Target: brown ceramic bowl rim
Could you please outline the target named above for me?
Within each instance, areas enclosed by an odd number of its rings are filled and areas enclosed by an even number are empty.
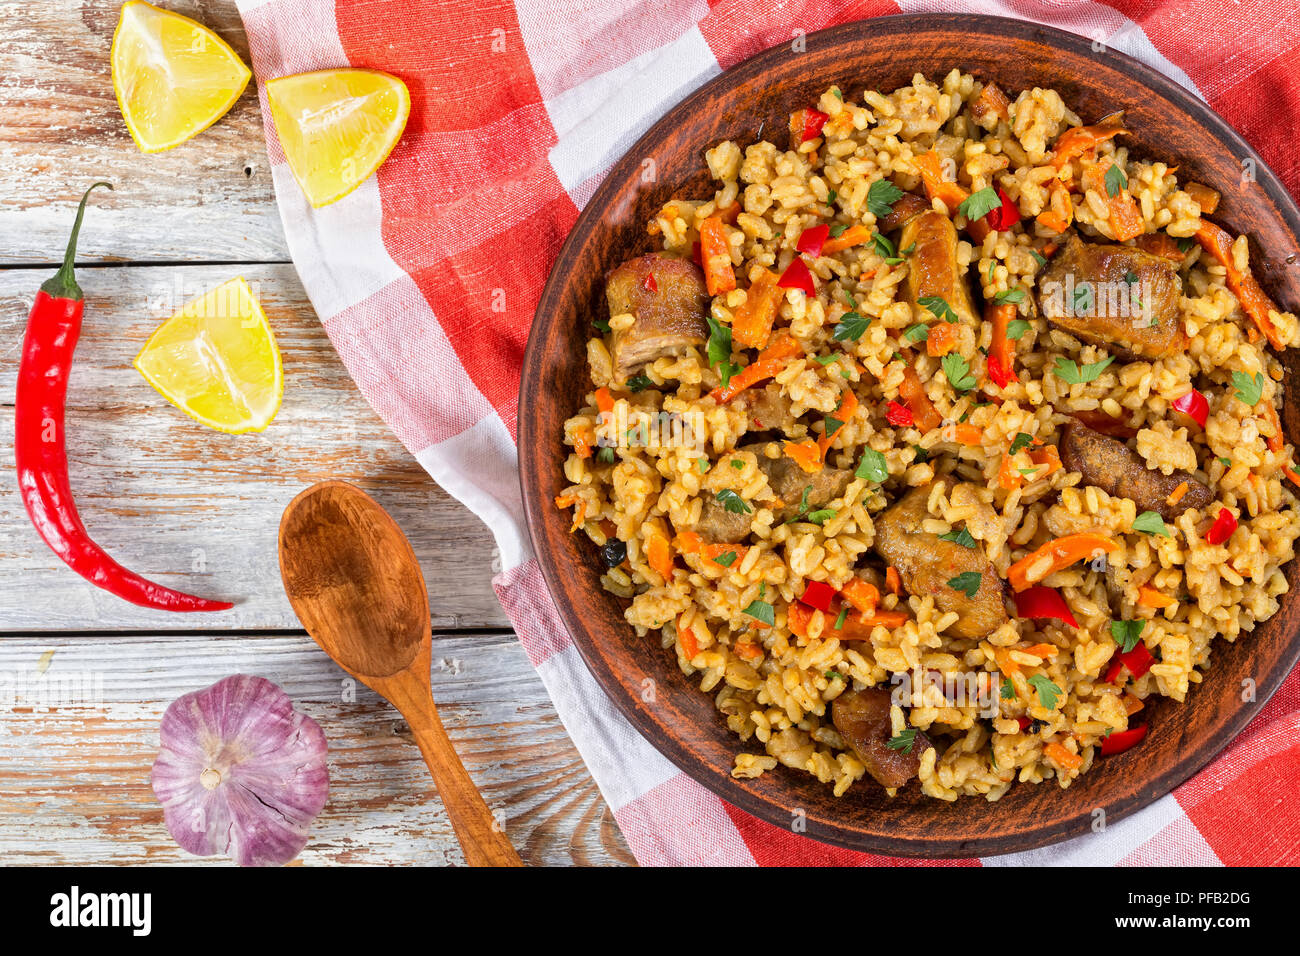
[[[865,44],[907,31],[946,29],[955,35],[976,33],[1032,41],[1101,59],[1139,85],[1148,87],[1175,104],[1237,157],[1255,162],[1257,186],[1262,187],[1292,237],[1300,236],[1300,209],[1257,152],[1204,102],[1170,78],[1125,53],[1109,49],[1095,50],[1088,38],[1028,21],[974,14],[897,14],[842,24],[806,35],[807,46],[849,37]],[[546,459],[521,456],[520,476],[526,524],[544,580],[582,658],[604,692],[641,735],[686,774],[729,803],[769,823],[788,829],[790,805],[779,805],[707,765],[700,756],[661,733],[637,696],[621,683],[594,646],[610,635],[595,633],[571,601],[565,585],[568,573],[551,558],[539,529],[543,522],[557,520],[547,489],[556,477],[532,465]],[[640,172],[641,143],[654,141],[677,124],[677,117],[708,107],[715,96],[745,78],[777,66],[788,53],[788,43],[767,49],[717,75],[667,112],[613,165],[583,210],[557,256],[537,308],[524,359],[520,390],[518,439],[520,448],[556,443],[556,436],[541,434],[535,399],[547,388],[539,327],[555,315],[575,254],[593,232],[611,228],[600,219],[622,185]],[[1300,632],[1296,632],[1269,670],[1257,679],[1258,707],[1237,709],[1225,721],[1215,739],[1194,740],[1172,768],[1120,800],[1106,803],[1108,824],[1144,808],[1202,769],[1244,729],[1300,659]],[[981,840],[947,838],[942,832],[911,840],[844,829],[823,823],[806,831],[814,839],[855,850],[904,856],[949,857],[981,855]],[[1088,819],[1076,816],[1047,820],[989,839],[985,851],[1001,853],[1037,848],[1087,831]],[[1192,687],[1184,707],[1196,707],[1198,687]],[[1086,774],[1073,786],[1088,786]],[[1284,607],[1294,591],[1280,599]]]

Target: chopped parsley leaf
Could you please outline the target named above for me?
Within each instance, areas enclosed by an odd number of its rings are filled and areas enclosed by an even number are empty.
[[[1121,653],[1129,653],[1134,649],[1146,624],[1145,620],[1134,620],[1130,621],[1111,621],[1110,630],[1112,637],[1121,648]]]
[[[1168,528],[1160,515],[1154,511],[1145,511],[1133,520],[1132,529],[1138,532],[1166,537],[1170,537],[1170,533]]]
[[[1117,196],[1119,192],[1127,187],[1127,177],[1123,170],[1112,162],[1105,174],[1104,180],[1108,196],[1113,197]]]
[[[841,630],[846,620],[848,611],[848,605],[846,604],[841,609],[833,626],[834,630]]]
[[[917,323],[907,328],[903,335],[904,340],[915,344],[927,339],[929,330],[929,326],[924,323]]]
[[[949,382],[956,391],[963,392],[968,391],[975,387],[976,379],[970,372],[969,365],[960,354],[953,352],[942,357],[941,366]]]
[[[1009,700],[1016,698],[1016,693],[1014,685],[1010,679],[1004,678],[1001,685],[1000,693],[1001,699]]]
[[[730,567],[735,561],[738,554],[734,551],[729,551],[713,558],[714,562],[725,567]]]
[[[1010,454],[1014,454],[1032,444],[1034,439],[1031,435],[1023,432],[1018,432],[1015,437],[1010,447]]]
[[[840,318],[840,322],[834,327],[833,336],[835,341],[858,341],[869,326],[871,320],[854,311],[843,314]]]
[[[939,536],[941,540],[952,542],[957,544],[965,548],[972,549],[975,547],[975,540],[968,530],[964,527],[958,531],[951,531]]]
[[[1074,361],[1061,357],[1057,357],[1054,371],[1055,375],[1069,384],[1076,384],[1092,382],[1114,361],[1114,357],[1110,356],[1098,362],[1083,365],[1081,369]]]
[[[728,513],[739,514],[747,514],[752,513],[752,507],[732,489],[724,489],[716,493],[716,499],[722,504]]]
[[[972,221],[982,218],[992,211],[1001,207],[1001,199],[992,187],[985,187],[974,192],[959,204],[957,212]]]
[[[1262,374],[1258,372],[1251,376],[1239,370],[1232,372],[1232,382],[1237,398],[1247,405],[1253,407],[1261,400],[1264,381]]]
[[[1007,337],[1014,341],[1018,341],[1030,327],[1029,321],[1022,318],[1016,318],[1009,322],[1007,328]]]
[[[996,302],[1000,304],[1017,304],[1023,301],[1025,297],[1025,291],[1021,288],[1013,288],[996,293],[994,297]]]
[[[917,304],[929,310],[935,317],[951,323],[958,320],[957,315],[944,298],[937,296],[925,296],[917,299]]]
[[[883,218],[892,212],[893,206],[905,193],[888,179],[881,179],[872,183],[868,191],[867,201],[868,209],[875,218]]]
[[[887,479],[889,474],[887,462],[883,453],[867,447],[863,452],[860,462],[854,473],[856,477],[876,483],[882,483]]]
[[[836,511],[832,509],[822,509],[812,512],[807,515],[807,521],[821,526],[826,521],[835,517]]]
[[[743,609],[743,613],[769,626],[774,626],[775,619],[774,610],[772,604],[762,600],[754,600],[747,607]]]
[[[602,463],[607,464],[613,463],[616,459],[615,452],[613,447],[603,447],[597,454],[597,460]]]
[[[1034,674],[1028,678],[1028,683],[1036,690],[1041,706],[1053,711],[1062,692],[1061,689],[1045,676],[1040,674]]]
[[[967,571],[947,580],[947,586],[964,594],[969,599],[973,599],[982,584],[982,576],[981,572]]]
[[[639,392],[654,385],[653,381],[644,373],[640,373],[627,380],[627,385],[630,391],[634,393]]]

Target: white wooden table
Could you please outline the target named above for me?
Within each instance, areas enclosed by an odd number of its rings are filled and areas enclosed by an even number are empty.
[[[435,484],[395,440],[362,398],[331,348],[290,263],[270,182],[254,88],[219,125],[173,151],[150,157],[136,151],[115,104],[107,61],[119,0],[0,0],[0,434],[6,436],[0,451],[0,857],[7,863],[194,863],[169,837],[148,783],[161,713],[171,700],[234,672],[251,672],[273,679],[322,724],[330,743],[331,796],[300,862],[384,864],[460,862],[460,850],[408,731],[395,712],[363,687],[348,701],[341,673],[302,631],[282,592],[275,548],[281,510],[299,490],[325,477],[352,480],[373,493],[409,535],[428,581],[435,633],[433,690],[450,734],[489,804],[504,811],[512,840],[527,863],[631,863],[625,843],[491,591],[494,552],[487,528]],[[15,485],[12,446],[14,380],[31,297],[60,261],[79,194],[98,178],[117,188],[95,193],[81,237],[78,276],[87,298],[86,317],[70,385],[67,430],[72,485],[90,533],[125,565],[159,582],[239,602],[232,612],[179,616],[135,607],[92,587],[56,560],[29,524]],[[129,365],[150,332],[184,301],[237,274],[253,282],[277,334],[286,367],[286,398],[276,422],[262,435],[226,436],[198,426],[166,403]],[[246,41],[232,0],[165,0],[166,6],[213,26],[248,61]]]

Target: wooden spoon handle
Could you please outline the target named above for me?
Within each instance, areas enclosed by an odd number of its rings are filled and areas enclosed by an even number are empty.
[[[469,866],[523,866],[522,861],[491,812],[456,752],[438,716],[436,705],[425,689],[424,696],[427,707],[414,700],[402,710],[427,764],[467,860]]]

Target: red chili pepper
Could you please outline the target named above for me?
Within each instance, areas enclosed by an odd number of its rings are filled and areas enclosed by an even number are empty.
[[[1002,203],[1000,207],[990,212],[984,217],[989,226],[996,231],[1003,231],[1009,229],[1022,218],[1017,206],[1000,186],[997,193]]]
[[[1079,626],[1070,609],[1058,591],[1045,586],[1037,585],[1015,594],[1015,600],[1018,616],[1025,618],[1044,618],[1060,620],[1074,628]]]
[[[1202,393],[1194,388],[1173,402],[1172,407],[1194,419],[1203,429],[1206,425],[1209,411],[1208,401]]]
[[[1127,669],[1134,679],[1139,679],[1149,671],[1156,661],[1144,644],[1139,642],[1131,651],[1119,654],[1114,660],[1103,679],[1108,683],[1115,683],[1121,671]]]
[[[795,258],[776,282],[779,287],[800,289],[808,295],[815,295],[815,287],[813,275],[807,266],[801,258]]]
[[[1213,524],[1205,534],[1205,541],[1210,544],[1215,545],[1221,544],[1228,540],[1238,527],[1238,521],[1228,509],[1222,507]]]
[[[828,240],[830,227],[826,224],[820,224],[804,230],[800,235],[796,245],[796,250],[815,258],[820,256],[824,243]]]
[[[1142,724],[1127,730],[1110,733],[1102,742],[1100,755],[1105,756],[1121,753],[1129,749],[1138,743],[1146,736],[1149,725]]]
[[[830,119],[829,115],[808,107],[804,112],[804,125],[800,141],[805,142],[819,136],[825,124]]]
[[[658,291],[657,281],[652,273],[648,272],[642,282],[643,287],[649,292],[654,293]]]
[[[68,378],[84,312],[84,296],[74,277],[76,243],[90,191],[101,185],[112,188],[109,183],[96,183],[82,196],[61,270],[41,286],[30,312],[17,383],[15,405],[15,458],[19,489],[31,520],[45,542],[69,567],[97,586],[138,605],[173,611],[208,611],[229,609],[233,604],[202,599],[152,583],[119,565],[91,540],[79,516],[69,487],[64,435],[64,412]]]
[[[892,399],[886,406],[886,418],[889,423],[898,427],[908,427],[914,425],[915,421],[912,411],[906,406]]]
[[[817,581],[811,581],[806,587],[805,591],[800,600],[803,604],[828,613],[833,600],[838,593],[835,589],[825,582]]]
[[[1025,716],[1020,716],[1016,718],[1020,731],[1024,731],[1031,727],[1033,723],[1033,720]]]

